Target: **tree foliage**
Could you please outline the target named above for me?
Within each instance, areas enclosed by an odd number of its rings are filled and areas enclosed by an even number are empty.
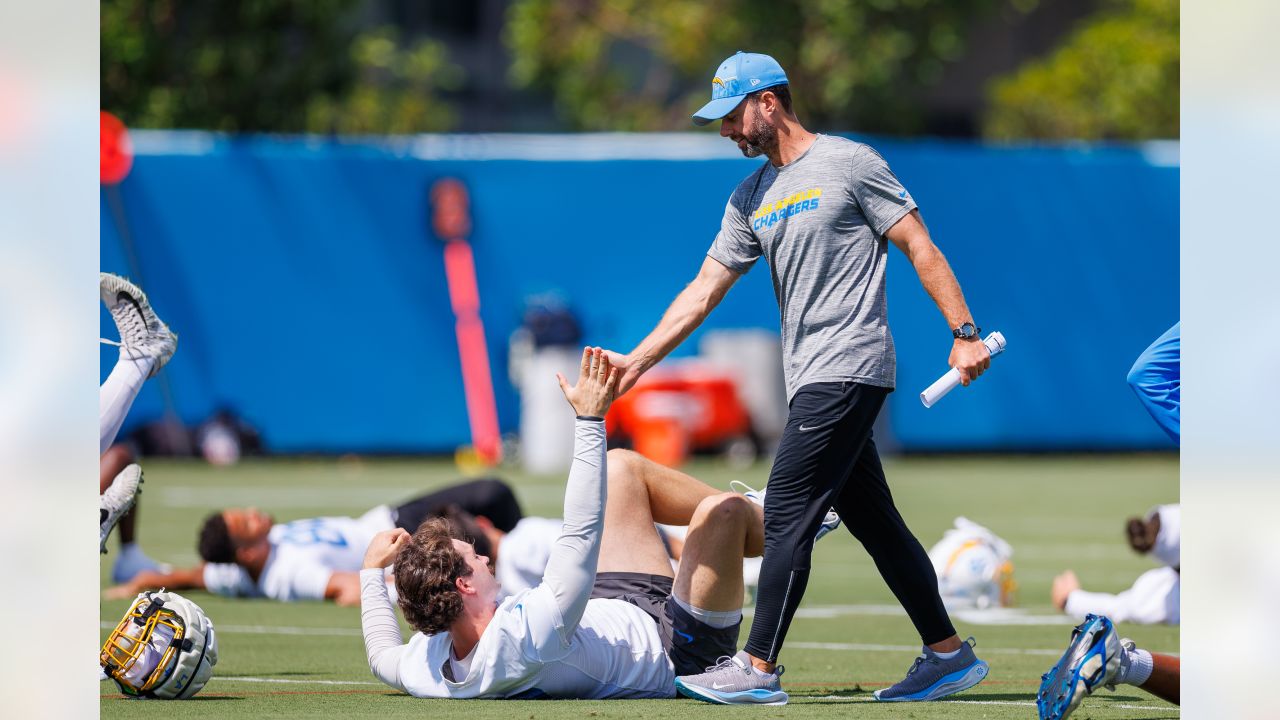
[[[770,54],[783,65],[794,87],[795,104],[805,121],[815,126],[903,134],[918,130],[922,121],[918,105],[919,90],[937,82],[946,63],[962,56],[968,30],[985,12],[1012,4],[1007,0],[515,0],[509,10],[505,39],[513,55],[511,78],[518,86],[549,89],[563,118],[574,128],[593,130],[687,130],[690,114],[709,98],[710,78],[720,61],[738,49]],[[1036,0],[1018,0],[1013,6],[1028,10]]]
[[[460,82],[462,71],[448,62],[442,46],[428,39],[407,46],[389,28],[360,29],[355,23],[359,0],[231,0],[185,3],[174,0],[103,0],[101,7],[101,103],[134,127],[197,128],[226,131],[325,132],[411,132],[449,129],[454,113],[435,94]]]
[[[1128,140],[1179,137],[1179,5],[1177,0],[1113,0],[1108,6],[1090,18],[1047,58],[1030,63],[1012,74],[993,83],[990,90],[991,105],[984,122],[984,134],[991,139],[1041,138],[1045,139]]]

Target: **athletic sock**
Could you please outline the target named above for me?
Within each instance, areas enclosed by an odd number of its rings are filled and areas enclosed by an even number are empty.
[[[1150,652],[1140,649],[1128,650],[1122,648],[1122,663],[1116,680],[1117,684],[1125,684],[1140,686],[1150,678],[1154,668],[1154,662]]]
[[[741,609],[730,611],[711,611],[695,607],[672,594],[672,600],[686,612],[700,622],[712,628],[719,629],[731,627],[741,622],[743,616]]]
[[[938,658],[943,660],[947,660],[955,658],[960,652],[962,648],[953,651],[947,652],[941,652],[933,651],[933,654]]]
[[[125,354],[125,350],[121,347],[121,355],[111,373],[100,388],[100,454],[106,451],[114,441],[132,405],[155,363],[154,358],[131,359]]]

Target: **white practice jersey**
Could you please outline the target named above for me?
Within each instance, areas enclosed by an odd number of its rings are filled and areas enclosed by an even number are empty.
[[[338,571],[357,572],[361,569],[365,552],[375,533],[395,527],[386,506],[379,506],[359,518],[341,517],[310,518],[274,525],[269,532],[270,555],[256,583],[244,569],[234,564],[209,563],[204,566],[203,579],[207,590],[221,595],[251,597],[265,597],[282,601],[323,599],[331,574]]]
[[[1130,622],[1142,624],[1180,624],[1180,573],[1169,567],[1160,567],[1148,571],[1139,576],[1132,587],[1117,594],[1102,593],[1076,590],[1068,596],[1065,608],[1066,614],[1082,618],[1089,613],[1109,616],[1114,622]]]
[[[519,593],[503,602],[471,655],[471,667],[466,677],[450,680],[446,670],[452,651],[452,637],[446,632],[430,636],[416,633],[405,647],[398,666],[398,684],[413,696],[437,698],[570,698],[593,699],[618,698],[674,698],[674,667],[664,651],[658,625],[648,614],[628,602],[614,599],[590,599],[578,627],[567,635],[552,593],[545,585]]]
[[[534,587],[541,582],[553,547],[562,530],[563,521],[559,519],[527,517],[520,520],[516,526],[500,540],[495,575],[502,588],[504,598]]]

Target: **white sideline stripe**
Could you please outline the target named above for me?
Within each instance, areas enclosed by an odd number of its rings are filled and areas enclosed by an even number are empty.
[[[301,636],[345,636],[362,637],[362,630],[352,628],[297,627],[283,626],[231,625],[215,624],[215,631],[220,634],[255,634]],[[101,629],[114,629],[117,623],[100,622]]]
[[[849,643],[832,643],[794,641],[785,643],[787,648],[828,650],[837,651],[882,652],[898,652],[919,654],[921,650],[919,645],[892,645]],[[1002,654],[1060,656],[1065,648],[1065,644],[1063,648],[1047,649],[1005,648],[981,647],[979,651],[985,654]]]
[[[1011,706],[1022,707],[1036,707],[1036,703],[1032,702],[997,700],[971,700],[964,698],[950,698],[938,702],[968,705]],[[1106,707],[1114,708],[1153,711],[1165,711],[1180,712],[1180,706],[1148,706],[1125,704],[1110,704]],[[811,699],[840,701],[852,703],[877,703],[881,702],[869,697],[851,697],[835,695],[828,695]]]
[[[248,487],[167,486],[159,489],[159,504],[169,508],[185,508],[208,509],[230,507],[262,507],[273,511],[326,509],[346,507],[362,508],[352,514],[357,515],[374,506],[404,502],[420,494],[447,486],[446,482],[415,490],[399,487],[328,487],[310,488],[304,493],[299,493],[296,488]],[[530,484],[519,487],[518,494],[524,498],[563,497],[563,485]],[[144,503],[156,500],[149,489]]]
[[[255,677],[219,676],[215,675],[212,680],[220,681],[287,684],[351,685],[366,686],[382,686],[384,683],[365,681],[315,680],[284,679]]]

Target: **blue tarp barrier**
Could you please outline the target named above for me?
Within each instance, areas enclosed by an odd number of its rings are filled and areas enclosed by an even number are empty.
[[[730,142],[704,135],[427,138],[359,142],[174,133],[136,133],[138,156],[129,178],[102,196],[101,266],[105,270],[140,275],[155,306],[181,337],[178,355],[166,372],[180,418],[194,423],[227,405],[261,429],[268,447],[281,452],[446,452],[470,440],[440,242],[430,233],[428,189],[437,178],[458,176],[470,189],[474,224],[472,240],[502,430],[515,430],[518,399],[506,373],[506,345],[530,294],[557,290],[580,314],[588,343],[627,351],[651,329],[668,303],[695,274],[715,233],[730,190],[761,161],[736,158]],[[980,326],[1005,333],[1010,349],[978,383],[925,410],[917,394],[946,369],[949,330],[901,253],[891,248],[888,307],[898,351],[898,390],[889,397],[889,422],[897,442],[906,450],[1047,450],[1171,448],[1124,383],[1126,371],[1145,346],[1178,319],[1179,174],[1176,145],[995,148],[973,143],[873,140],[920,205],[931,232],[956,272]],[[741,280],[703,328],[778,327],[768,268],[758,267]],[[124,430],[162,414],[160,388],[149,382]],[[131,267],[119,218],[123,217],[138,267]],[[109,373],[116,351],[103,347],[101,373]],[[103,336],[116,332],[103,312]],[[696,335],[676,353],[693,353]]]

